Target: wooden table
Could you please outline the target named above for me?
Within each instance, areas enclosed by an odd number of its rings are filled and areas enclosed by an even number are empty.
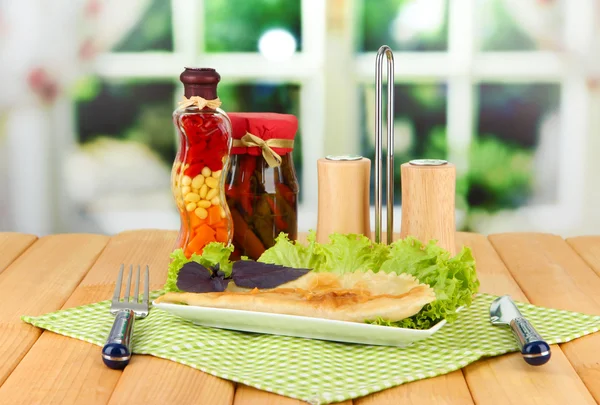
[[[36,315],[111,298],[119,263],[150,264],[152,288],[160,288],[163,284],[176,233],[167,231],[131,231],[111,237],[87,234],[54,235],[41,238],[26,234],[0,233],[0,360],[0,404],[7,404],[192,404],[297,404],[301,402],[220,379],[180,364],[149,356],[135,356],[124,372],[107,369],[100,359],[100,348],[91,344],[37,329],[19,320],[21,315]],[[554,345],[552,361],[539,368],[528,366],[517,353],[479,361],[451,374],[410,383],[355,400],[354,404],[568,404],[592,404],[600,402],[600,332],[565,344]],[[456,244],[472,246],[475,254],[482,292],[496,294],[509,294],[517,299],[544,306],[600,315],[600,237],[580,237],[564,240],[557,236],[545,234],[500,234],[487,237],[475,234],[459,233]]]

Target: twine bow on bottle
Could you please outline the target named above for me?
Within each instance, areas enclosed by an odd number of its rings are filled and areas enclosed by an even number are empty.
[[[190,106],[195,105],[201,110],[207,107],[214,109],[218,108],[222,104],[218,96],[216,99],[210,100],[205,99],[199,96],[193,96],[187,99],[184,95],[183,100],[178,103],[180,107],[186,108]]]
[[[294,140],[282,139],[269,139],[265,141],[261,138],[248,132],[240,139],[233,140],[233,147],[257,147],[261,148],[263,157],[269,166],[270,167],[277,167],[281,165],[282,161],[281,156],[272,149],[273,147],[278,148],[293,148]]]

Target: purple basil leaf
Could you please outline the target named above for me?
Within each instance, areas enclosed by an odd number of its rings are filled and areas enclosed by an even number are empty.
[[[252,288],[265,289],[274,288],[283,284],[297,279],[311,271],[310,269],[306,269],[294,268],[246,260],[233,262],[232,274],[232,278],[237,286],[244,288]]]
[[[211,280],[213,287],[213,291],[216,292],[223,292],[227,288],[228,284],[231,279],[226,279],[222,277],[224,276],[216,276],[211,279]]]
[[[220,292],[224,291],[228,284],[229,280],[226,280],[221,277],[212,277],[212,271],[197,262],[190,262],[185,264],[184,264],[178,274],[176,286],[181,290],[187,292],[199,293],[212,292]]]

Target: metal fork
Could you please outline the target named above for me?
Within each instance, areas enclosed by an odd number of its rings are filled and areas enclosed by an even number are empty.
[[[142,318],[147,316],[149,312],[149,266],[145,266],[145,277],[144,294],[140,303],[139,300],[139,290],[141,266],[137,265],[137,276],[135,280],[134,295],[130,301],[130,290],[133,271],[133,265],[130,265],[126,288],[122,302],[120,298],[121,286],[123,278],[124,264],[121,264],[110,309],[111,314],[115,315],[115,319],[107,340],[102,350],[102,358],[104,362],[109,368],[116,369],[122,369],[128,364],[131,357],[131,339],[135,317]]]

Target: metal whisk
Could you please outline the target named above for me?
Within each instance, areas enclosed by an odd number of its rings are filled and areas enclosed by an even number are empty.
[[[376,137],[375,142],[375,242],[380,243],[381,239],[382,213],[382,180],[381,176],[382,166],[382,94],[381,90],[382,84],[383,59],[385,55],[387,59],[387,174],[386,178],[387,186],[387,202],[386,206],[387,214],[387,244],[392,243],[393,239],[394,176],[394,132],[393,128],[394,122],[393,118],[394,114],[394,62],[392,50],[386,45],[379,47],[376,60],[376,120],[375,133]]]

